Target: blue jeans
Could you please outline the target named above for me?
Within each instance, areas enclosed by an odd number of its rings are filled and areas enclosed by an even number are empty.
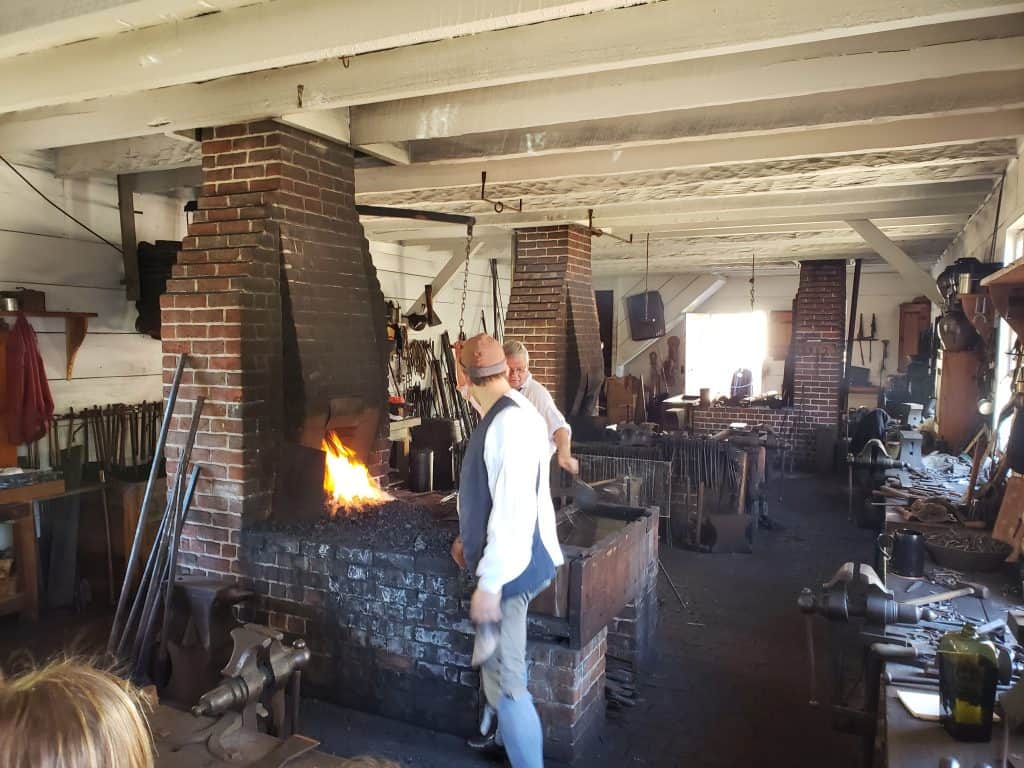
[[[534,595],[522,594],[503,600],[501,604],[502,617],[496,652],[482,665],[481,674],[485,696],[488,704],[498,712],[500,735],[513,768],[543,768],[543,733],[540,721],[527,687],[526,644],[528,606]]]

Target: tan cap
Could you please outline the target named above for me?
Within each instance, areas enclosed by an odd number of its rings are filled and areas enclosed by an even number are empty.
[[[471,378],[478,379],[507,372],[507,365],[505,355],[502,345],[495,339],[488,334],[482,333],[468,339],[463,345],[458,359],[462,367]]]

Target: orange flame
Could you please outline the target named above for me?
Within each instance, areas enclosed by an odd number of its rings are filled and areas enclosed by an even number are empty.
[[[324,438],[321,449],[325,452],[325,464],[324,489],[329,498],[337,505],[344,506],[369,501],[388,501],[392,498],[378,487],[370,475],[366,466],[356,460],[355,452],[343,444],[337,434],[331,433]]]

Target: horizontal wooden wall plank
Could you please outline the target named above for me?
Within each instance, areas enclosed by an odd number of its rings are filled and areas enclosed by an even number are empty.
[[[57,412],[65,412],[70,408],[79,409],[99,404],[120,403],[135,403],[147,400],[154,401],[162,398],[162,375],[154,375],[119,377],[107,377],[91,379],[55,380],[49,383]]]
[[[103,377],[153,375],[161,374],[162,368],[161,342],[141,334],[120,334],[90,333],[86,337],[75,359],[73,380]],[[49,380],[64,379],[66,370],[66,353],[64,333],[38,333],[37,337]]]

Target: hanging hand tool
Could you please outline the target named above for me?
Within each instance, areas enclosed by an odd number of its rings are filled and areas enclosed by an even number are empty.
[[[858,332],[857,338],[861,364],[863,366],[865,362],[863,352],[863,341],[865,337],[863,323],[863,313],[861,313],[859,317]]]
[[[869,363],[872,359],[873,347],[873,342],[876,338],[877,326],[876,316],[873,312],[870,325],[869,355]]]

